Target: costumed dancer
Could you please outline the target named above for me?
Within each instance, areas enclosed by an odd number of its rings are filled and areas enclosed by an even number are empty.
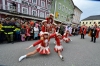
[[[67,32],[66,30],[63,36],[63,40],[67,43],[71,41],[73,41],[68,37],[70,33],[67,29]]]
[[[52,27],[51,34],[57,33],[56,32],[57,24],[55,23],[53,23],[51,29]]]
[[[91,37],[91,42],[95,42],[94,43],[96,42],[96,38],[99,38],[99,28],[98,30],[96,23],[95,26],[92,28],[91,29],[88,35]]]
[[[19,61],[21,61],[27,57],[31,56],[37,53],[44,54],[50,54],[50,50],[49,45],[50,38],[52,38],[56,35],[55,34],[49,35],[49,33],[48,32],[44,32],[43,37],[43,39],[37,41],[32,45],[27,48],[28,49],[32,47],[35,47],[37,44],[38,46],[34,51],[24,55],[19,58]]]
[[[50,15],[46,18],[47,22],[47,28],[48,26],[47,31],[48,32],[49,32],[53,29],[51,27],[54,21],[54,15],[52,14],[48,14]]]
[[[61,43],[63,40],[62,35],[58,33],[57,32],[55,38],[56,44],[54,49],[56,53],[57,52],[59,57],[60,57],[63,62],[64,60],[64,58],[61,53],[63,51],[63,47]]]
[[[83,25],[80,29],[79,33],[81,34],[81,39],[84,39],[84,37],[86,34],[86,27],[84,26]]]
[[[40,39],[42,39],[43,33],[46,32],[47,32],[47,20],[43,20],[42,23],[42,25],[40,33],[39,32]]]

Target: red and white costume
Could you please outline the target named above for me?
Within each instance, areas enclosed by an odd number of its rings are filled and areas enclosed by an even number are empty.
[[[52,34],[56,33],[56,25],[58,24],[54,23],[53,24],[51,28],[52,29],[51,32]]]
[[[68,30],[64,33],[63,38],[63,40],[67,43],[71,41],[69,37],[68,38],[69,34],[69,31]]]
[[[56,34],[55,38],[56,42],[55,49],[54,47],[55,52],[62,51],[63,51],[63,47],[61,43],[63,40],[64,39],[60,39],[59,40],[58,35],[62,35],[60,34]]]
[[[55,15],[51,14],[50,13],[49,17],[46,18],[47,22],[47,32],[50,32],[52,29],[52,25],[54,21],[54,19],[50,17]]]
[[[52,38],[56,35],[54,34],[53,34],[49,36],[49,38],[41,40],[39,40],[32,45],[34,46],[38,45],[37,49],[36,47],[37,52],[39,52],[41,54],[49,54],[50,52],[49,44],[50,38]],[[44,32],[44,34],[46,33],[48,32]],[[48,35],[49,35],[49,34],[48,33]]]

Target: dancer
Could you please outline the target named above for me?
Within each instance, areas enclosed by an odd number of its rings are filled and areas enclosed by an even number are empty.
[[[54,15],[53,14],[49,14],[50,15],[46,18],[47,22],[47,25],[48,29],[47,27],[47,32],[49,32],[53,29],[51,27],[54,22]]]
[[[52,28],[51,32],[49,33],[54,34],[56,31],[57,24],[55,23],[53,23],[51,28]]]
[[[71,41],[73,41],[68,37],[70,33],[68,29],[67,32],[66,30],[63,36],[63,40],[67,43]]]
[[[57,33],[56,34],[55,38],[56,44],[54,49],[56,53],[57,52],[59,57],[60,57],[63,62],[64,60],[64,58],[61,53],[63,51],[63,47],[61,43],[63,41],[62,36],[61,34]]]
[[[44,38],[42,39],[37,41],[32,45],[27,48],[28,49],[32,47],[36,47],[34,46],[38,45],[37,49],[32,52],[29,53],[24,55],[19,58],[19,61],[21,61],[27,57],[31,56],[37,53],[44,54],[50,54],[50,50],[49,45],[50,38],[52,38],[56,35],[55,34],[49,35],[49,33],[48,32],[44,32],[42,37]]]

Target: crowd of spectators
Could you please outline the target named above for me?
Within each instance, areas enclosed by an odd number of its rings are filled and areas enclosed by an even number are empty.
[[[33,23],[35,22],[28,20],[30,21],[20,21],[19,19],[11,18],[7,18],[4,20],[0,20],[0,43],[7,41],[7,43],[12,43],[21,41],[24,42],[24,41],[37,40],[39,39],[39,34],[41,30],[42,24],[41,22],[37,22]],[[57,24],[56,29],[56,31],[60,33],[62,35],[63,35],[65,30],[66,30],[66,25],[67,26],[67,30],[68,28],[70,30],[72,35],[74,35],[74,36],[79,34],[80,27],[74,27],[70,25]]]

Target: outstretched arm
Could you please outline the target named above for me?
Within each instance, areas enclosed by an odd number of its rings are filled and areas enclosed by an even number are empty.
[[[50,38],[54,38],[56,36],[56,32],[55,34],[51,34],[50,37]]]
[[[27,48],[25,49],[30,49],[30,48],[39,44],[43,41],[41,40],[39,40],[37,41],[33,44]]]

